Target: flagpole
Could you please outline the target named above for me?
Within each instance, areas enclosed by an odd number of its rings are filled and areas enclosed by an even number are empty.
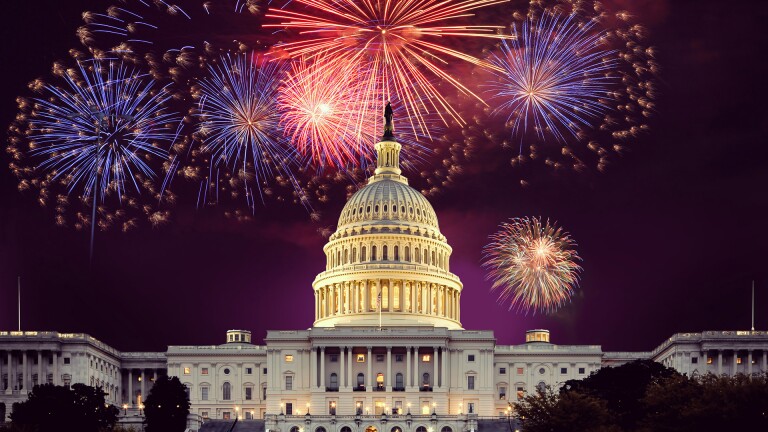
[[[18,331],[21,331],[21,308],[20,289],[21,285],[20,284],[20,276],[18,276],[18,326]]]
[[[755,330],[754,321],[755,312],[754,305],[755,285],[754,279],[752,282],[752,311],[751,330],[753,331]]]

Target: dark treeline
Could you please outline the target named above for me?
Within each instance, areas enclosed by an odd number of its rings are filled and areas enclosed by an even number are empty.
[[[733,377],[711,375],[688,377],[653,361],[636,361],[619,367],[601,369],[582,380],[569,380],[557,393],[549,388],[525,396],[513,405],[524,432],[664,432],[751,430],[768,430],[768,376],[764,373],[749,376],[740,374]]]

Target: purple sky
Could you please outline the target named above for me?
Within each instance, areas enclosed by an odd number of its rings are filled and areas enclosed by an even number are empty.
[[[433,202],[444,234],[454,249],[450,268],[463,280],[462,319],[465,328],[494,330],[500,344],[521,343],[526,328],[551,329],[554,344],[601,344],[605,350],[650,350],[674,332],[750,328],[750,282],[757,280],[757,328],[768,328],[768,237],[764,223],[768,206],[768,112],[766,100],[768,5],[752,1],[738,7],[715,1],[633,2],[648,26],[662,66],[658,111],[650,132],[604,174],[580,178],[552,176],[528,188],[508,187],[502,179],[468,179]],[[16,275],[23,276],[23,329],[86,332],[122,350],[162,350],[169,344],[221,344],[228,328],[249,328],[259,340],[268,329],[309,328],[313,314],[312,279],[324,268],[323,239],[299,207],[265,207],[256,222],[238,223],[210,212],[177,209],[174,223],[158,229],[141,228],[129,233],[98,233],[94,271],[87,269],[87,233],[54,227],[50,214],[17,190],[3,153],[0,186],[0,329],[16,329]],[[581,286],[575,301],[553,316],[518,315],[496,304],[479,264],[483,245],[499,223],[509,217],[540,215],[560,222],[578,243],[584,269]],[[31,79],[42,74],[76,42],[73,34],[85,7],[105,8],[107,1],[46,2],[12,2],[4,7],[2,34],[3,84],[0,90],[1,123],[6,126],[16,113],[14,99]],[[327,215],[339,214],[341,200],[323,208]]]

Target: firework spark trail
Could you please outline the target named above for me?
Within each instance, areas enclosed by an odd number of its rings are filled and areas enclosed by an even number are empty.
[[[500,53],[492,55],[491,62],[504,72],[496,74],[497,79],[487,86],[492,99],[501,102],[495,111],[499,113],[508,113],[508,120],[512,125],[513,134],[527,132],[530,121],[540,139],[545,139],[545,132],[551,133],[558,141],[566,142],[565,132],[577,139],[580,128],[593,128],[611,108],[613,101],[612,92],[621,83],[618,77],[609,75],[618,65],[617,51],[602,47],[601,41],[605,38],[605,33],[594,29],[595,21],[580,22],[577,16],[572,14],[564,17],[554,13],[545,13],[536,19],[530,18],[522,23],[520,31],[514,25],[511,39],[502,41]]]
[[[576,244],[562,228],[548,222],[542,223],[540,218],[526,218],[513,219],[500,225],[499,231],[490,236],[491,241],[484,249],[483,265],[488,271],[487,278],[493,281],[492,291],[499,290],[499,303],[509,303],[509,310],[541,312],[545,313],[553,312],[570,300],[574,289],[578,285],[580,266],[575,262],[581,259],[575,249]]]
[[[207,201],[209,191],[214,192],[216,202],[222,182],[241,184],[250,210],[255,211],[254,186],[263,200],[261,185],[272,181],[278,173],[286,175],[295,186],[290,167],[296,163],[297,154],[286,142],[279,129],[280,113],[277,105],[278,87],[286,71],[285,63],[278,61],[272,61],[254,53],[237,55],[222,55],[218,66],[209,65],[209,76],[199,81],[199,89],[193,95],[198,100],[199,120],[198,132],[202,140],[200,152],[208,163],[208,174],[202,200]]]
[[[336,70],[338,62],[361,71],[361,80],[368,88],[366,105],[383,106],[386,102],[400,100],[408,112],[406,117],[411,121],[410,127],[424,134],[429,134],[422,117],[431,112],[439,112],[444,123],[448,125],[448,118],[463,123],[458,111],[451,106],[433,84],[432,79],[445,81],[463,93],[481,99],[444,69],[451,59],[456,59],[473,64],[494,67],[480,59],[438,43],[444,37],[472,37],[505,38],[495,32],[501,27],[486,25],[445,25],[473,16],[473,10],[506,2],[506,0],[474,0],[468,1],[408,0],[397,2],[386,0],[357,1],[353,0],[294,0],[286,10],[274,9],[269,11],[265,17],[281,20],[280,24],[266,24],[265,27],[282,27],[298,30],[305,39],[283,43],[279,46],[292,55],[323,63]],[[292,10],[300,6],[307,8],[307,13]]]
[[[29,119],[30,157],[43,159],[38,166],[41,171],[54,173],[52,180],[66,179],[69,193],[78,192],[87,197],[96,192],[101,202],[112,189],[121,200],[126,193],[126,182],[131,182],[137,191],[141,188],[135,177],[136,172],[153,179],[158,175],[145,160],[165,160],[168,150],[157,143],[166,143],[168,147],[177,139],[181,117],[166,110],[165,104],[170,97],[164,88],[154,90],[154,81],[118,62],[109,61],[106,71],[103,66],[104,61],[78,62],[79,73],[68,72],[64,75],[65,87],[44,84],[42,91],[51,97],[33,99],[36,106],[33,116]]]

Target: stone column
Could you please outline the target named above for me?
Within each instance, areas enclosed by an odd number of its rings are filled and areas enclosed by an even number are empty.
[[[752,374],[753,351],[751,350],[748,351],[747,364],[747,374],[750,375]]]
[[[762,371],[764,372],[768,372],[768,351],[764,349],[763,348],[762,355]]]
[[[339,361],[340,367],[340,371],[338,377],[338,381],[340,389],[345,389],[346,387],[345,359],[345,348],[343,345],[340,349]]]
[[[42,351],[38,350],[37,352],[38,364],[38,385],[42,385],[45,381],[42,372]]]
[[[440,355],[441,363],[441,368],[440,375],[441,373],[440,387],[443,388],[447,387],[446,384],[446,349],[444,346],[441,350],[441,357]]]
[[[7,353],[8,365],[7,376],[8,374],[8,385],[6,389],[6,394],[12,394],[13,388],[16,381],[16,376],[15,378],[16,373],[14,370],[12,362],[12,351],[9,350]]]
[[[412,374],[411,371],[411,351],[412,347],[408,345],[407,349],[406,358],[406,369],[404,386],[408,389],[412,386],[411,381]]]
[[[717,350],[717,356],[718,354],[717,363],[717,374],[719,377],[722,373],[722,350]]]
[[[128,404],[132,406],[134,404],[133,395],[133,380],[132,369],[128,369],[128,387],[127,385],[128,393]]]
[[[320,351],[320,386],[323,391],[325,390],[325,348],[321,346]]]
[[[372,389],[374,385],[375,380],[372,376],[372,347],[368,345],[367,350],[367,377],[370,388],[368,391],[372,391]]]
[[[356,386],[356,383],[353,383],[352,369],[353,361],[353,347],[350,346],[347,353],[348,357],[348,365],[347,378],[348,386]]]
[[[419,347],[417,346],[418,347],[414,347],[414,351],[413,372],[413,386],[415,387],[419,387],[421,386],[420,381],[421,377],[420,377],[418,365],[419,359]]]
[[[141,392],[141,400],[142,404],[143,404],[146,398],[145,387],[146,378],[145,374],[145,371],[142,367],[141,372],[141,384],[140,388]]]
[[[317,350],[313,347],[310,351],[310,377],[311,383],[310,388],[315,388],[318,386],[317,371]]]
[[[388,345],[387,350],[387,362],[386,379],[385,383],[387,392],[388,391],[392,391],[391,390],[392,384],[391,386],[392,379],[391,381],[392,370],[391,353],[392,347]]]
[[[734,350],[733,353],[733,358],[731,372],[732,370],[731,376],[735,376],[737,372],[738,368],[737,360],[738,356],[737,350]]]
[[[438,347],[436,346],[434,347],[433,348],[433,357],[432,355],[433,366],[432,383],[433,387],[437,387],[438,381],[438,365],[437,361],[438,351]]]
[[[28,394],[28,385],[29,381],[28,376],[28,369],[27,351],[23,349],[22,354],[22,373],[23,377],[22,386],[23,388],[21,394]]]

